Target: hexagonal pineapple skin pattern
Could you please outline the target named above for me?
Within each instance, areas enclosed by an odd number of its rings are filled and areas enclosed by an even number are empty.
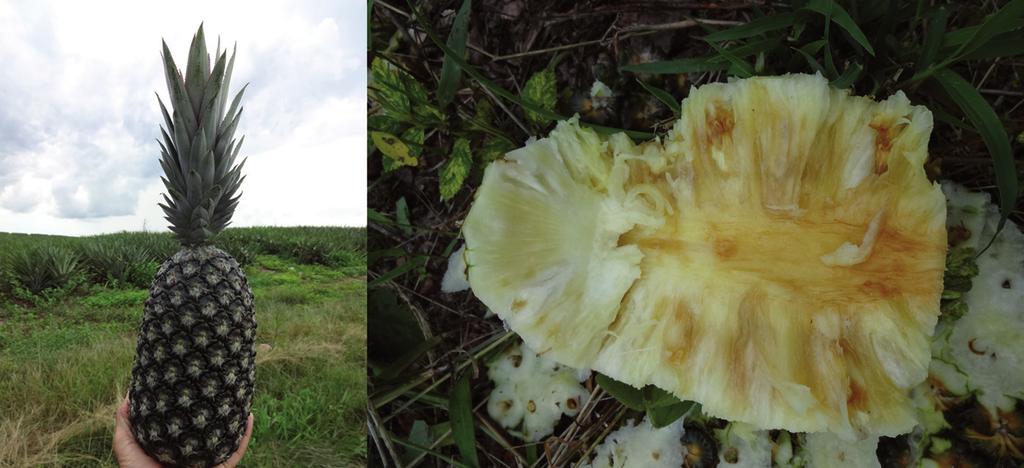
[[[831,431],[850,438],[859,433],[900,434],[916,424],[906,391],[925,378],[930,357],[928,342],[938,316],[946,246],[945,201],[939,186],[928,181],[923,169],[932,122],[928,109],[911,105],[900,92],[881,103],[831,88],[821,76],[787,75],[711,84],[692,90],[672,131],[664,139],[635,144],[622,134],[604,138],[572,121],[560,123],[551,135],[512,152],[488,167],[464,226],[469,281],[475,294],[533,348],[573,368],[591,368],[634,386],[654,384],[682,398],[699,401],[708,414],[760,427],[804,431]]]
[[[230,255],[212,246],[184,247],[161,266],[152,285],[139,332],[136,358],[132,372],[129,414],[135,436],[141,447],[155,459],[169,466],[206,467],[223,462],[237,449],[245,430],[253,396],[256,323],[254,317],[253,296],[243,271]]]

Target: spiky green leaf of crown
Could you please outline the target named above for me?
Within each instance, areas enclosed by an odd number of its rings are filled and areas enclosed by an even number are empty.
[[[222,52],[218,41],[216,62],[211,70],[202,24],[192,40],[184,78],[177,68],[165,41],[162,54],[172,114],[157,95],[165,125],[161,127],[162,134],[160,163],[166,176],[161,178],[167,190],[161,205],[170,228],[184,245],[201,245],[227,226],[241,195],[235,195],[245,177],[240,174],[245,161],[233,167],[244,137],[238,140],[233,138],[242,110],[239,104],[245,88],[240,89],[226,110],[229,83],[234,63],[235,50],[228,59],[226,50]]]

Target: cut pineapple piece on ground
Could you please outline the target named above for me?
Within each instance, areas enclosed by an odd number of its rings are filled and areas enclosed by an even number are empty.
[[[862,440],[853,442],[840,439],[833,434],[825,433],[807,434],[805,452],[809,462],[808,468],[869,468],[881,466],[876,453],[879,440],[878,436],[868,437]]]
[[[587,467],[592,468],[630,468],[634,467],[665,468],[677,468],[683,466],[686,453],[680,438],[684,435],[683,422],[682,418],[667,426],[655,429],[646,417],[641,424],[635,426],[632,420],[608,435],[596,450],[592,462]]]
[[[512,347],[489,365],[488,375],[495,384],[495,388],[489,396],[487,408],[490,416],[512,433],[529,442],[535,442],[552,433],[554,428],[564,415],[575,417],[590,396],[580,383],[590,372],[578,372],[537,354],[525,345]]]
[[[978,274],[973,278],[971,290],[963,294],[969,311],[952,325],[942,325],[933,347],[936,359],[932,364],[932,375],[956,395],[977,392],[978,400],[994,416],[998,409],[1011,412],[1017,399],[1024,399],[1024,333],[1024,262],[1024,235],[1012,221],[1007,225],[988,249],[977,258]],[[951,233],[965,227],[968,245],[981,250],[995,232],[1000,217],[996,206],[990,203],[987,194],[972,193],[957,185],[945,184],[944,189],[949,197]]]
[[[939,186],[928,181],[923,170],[932,115],[899,93],[880,103],[830,88],[821,76],[789,75],[746,79],[695,88],[682,105],[682,116],[666,139],[636,145],[622,134],[604,138],[570,120],[559,124],[549,137],[535,141],[488,166],[463,229],[469,278],[473,293],[539,352],[574,368],[590,368],[637,387],[652,383],[684,399],[699,401],[708,415],[793,431],[832,431],[851,438],[864,433],[899,434],[910,430],[916,421],[907,391],[926,377],[929,358],[929,339],[938,315],[946,246],[945,201]]]

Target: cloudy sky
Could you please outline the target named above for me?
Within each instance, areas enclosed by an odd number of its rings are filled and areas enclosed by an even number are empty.
[[[160,56],[160,40],[165,39],[178,65],[184,67],[191,38],[202,21],[212,55],[219,35],[223,44],[238,43],[231,94],[248,82],[238,133],[246,135],[241,155],[247,157],[243,195],[232,225],[366,225],[365,96],[366,1],[362,0],[246,1],[93,1],[85,2],[0,0],[0,231],[76,235],[132,230],[165,230],[167,225],[157,204],[163,191],[157,139],[162,119],[154,92],[167,96]]]

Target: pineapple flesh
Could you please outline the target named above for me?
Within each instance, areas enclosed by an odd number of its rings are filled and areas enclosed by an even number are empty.
[[[908,391],[927,376],[930,337],[938,316],[946,247],[945,200],[939,186],[928,181],[923,169],[933,119],[926,107],[912,106],[901,92],[880,103],[833,88],[819,75],[787,75],[709,84],[693,90],[682,105],[682,116],[665,139],[636,144],[623,134],[602,137],[573,121],[561,122],[550,136],[511,152],[488,167],[463,227],[469,281],[474,294],[540,353],[574,368],[590,368],[637,387],[652,383],[684,399],[699,401],[708,415],[749,423],[758,428],[832,432],[848,438],[871,434],[894,435],[909,431],[916,424]]]
[[[225,113],[227,91],[234,59],[217,50],[217,61],[211,70],[202,25],[192,41],[185,77],[180,73],[164,43],[164,63],[173,113],[168,113],[161,100],[164,122],[161,161],[167,194],[161,206],[183,248],[161,265],[150,289],[139,333],[129,392],[129,417],[136,440],[149,455],[166,466],[206,467],[221,463],[238,449],[246,428],[254,392],[255,338],[256,327],[252,293],[242,269],[230,255],[209,244],[210,238],[226,227],[237,204],[242,164],[234,165],[242,141],[232,138],[241,113],[239,91]]]

